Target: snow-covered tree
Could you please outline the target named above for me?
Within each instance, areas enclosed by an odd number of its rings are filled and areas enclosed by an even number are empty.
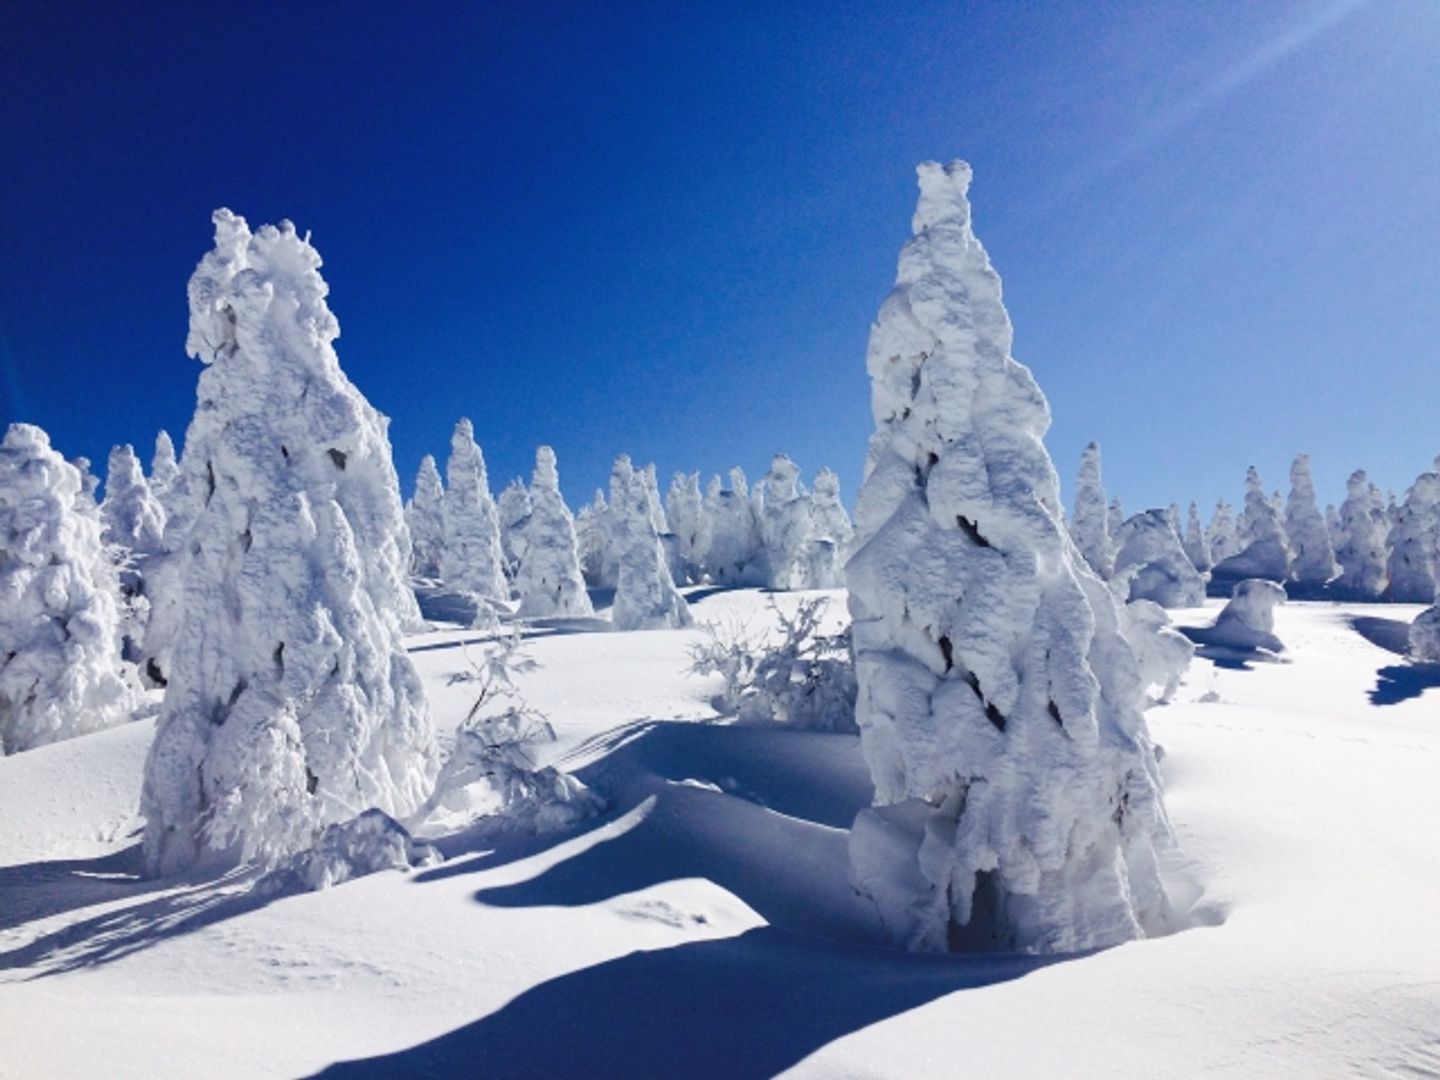
[[[711,539],[711,523],[705,511],[698,472],[674,474],[666,499],[666,516],[669,530],[676,538],[678,555],[684,570],[685,579],[696,584],[703,578],[703,570]]]
[[[636,472],[644,484],[646,500],[647,513],[657,534],[664,535],[670,531],[659,489],[657,466],[652,462]]]
[[[1346,595],[1368,600],[1378,598],[1386,587],[1386,540],[1385,507],[1379,491],[1370,483],[1364,470],[1356,470],[1347,480],[1347,496],[1339,511],[1341,539],[1336,548],[1336,557],[1343,571],[1334,584],[1337,589]]]
[[[530,507],[523,529],[522,559],[516,577],[521,603],[517,612],[523,617],[570,616],[589,616],[594,612],[582,577],[573,518],[560,493],[555,453],[549,446],[540,446],[537,451],[531,486],[527,499]]]
[[[1069,523],[1070,533],[1082,555],[1093,570],[1103,579],[1109,579],[1113,569],[1114,548],[1111,541],[1112,529],[1107,514],[1106,494],[1102,484],[1101,453],[1098,443],[1090,442],[1082,453],[1073,513]]]
[[[1000,282],[970,225],[968,164],[920,166],[920,200],[894,288],[871,331],[868,360],[875,424],[856,516],[857,548],[847,567],[859,690],[857,714],[877,804],[859,815],[850,836],[852,881],[876,906],[890,931],[909,947],[931,950],[1007,947],[1040,954],[1103,947],[1166,927],[1168,903],[1156,851],[1171,842],[1143,711],[1138,660],[1122,635],[1119,609],[1107,587],[1087,566],[1063,527],[1055,470],[1041,440],[1050,420],[1047,402],[1027,369],[1011,358],[1012,327],[1001,300]]]
[[[1117,535],[1126,518],[1122,502],[1118,496],[1113,496],[1110,501],[1107,511],[1106,525],[1111,539],[1112,549]]]
[[[1344,537],[1337,508],[1334,504],[1327,504],[1324,510],[1324,516],[1327,532],[1332,544],[1332,549],[1338,547]],[[1337,570],[1338,568],[1338,556],[1337,558]]]
[[[1245,504],[1239,520],[1238,531],[1241,551],[1216,561],[1211,577],[1216,581],[1231,582],[1252,578],[1285,581],[1289,573],[1288,543],[1275,498],[1265,495],[1257,469],[1253,465],[1247,469]]]
[[[470,593],[488,601],[505,601],[509,594],[504,572],[504,557],[501,546],[498,510],[490,492],[484,458],[475,440],[471,422],[463,417],[457,424],[452,435],[444,503],[445,539],[440,573],[447,587]]]
[[[779,590],[813,588],[810,576],[811,510],[810,500],[799,479],[799,469],[787,455],[777,453],[761,482],[760,531],[767,571],[766,587]]]
[[[1163,607],[1190,607],[1202,604],[1205,596],[1205,581],[1189,560],[1171,523],[1168,511],[1150,510],[1132,516],[1122,527],[1117,538],[1117,551],[1114,562],[1113,581],[1129,601],[1150,600]]]
[[[106,543],[117,545],[140,556],[147,556],[161,550],[165,523],[165,512],[151,491],[132,446],[126,445],[113,447],[109,456],[104,500],[101,506],[102,538]]]
[[[286,222],[251,232],[243,218],[223,209],[214,213],[215,248],[202,259],[189,283],[190,325],[186,351],[203,365],[182,468],[199,507],[188,533],[180,616],[156,738],[147,759],[142,800],[146,865],[152,873],[171,873],[213,852],[221,859],[272,862],[305,847],[326,827],[373,807],[401,817],[422,804],[436,768],[436,742],[422,687],[400,637],[406,621],[408,535],[384,420],[342,373],[333,345],[339,325],[328,307],[318,252]]]
[[[1206,541],[1212,568],[1238,552],[1241,548],[1231,507],[1224,499],[1217,502],[1206,533]]]
[[[1282,585],[1265,579],[1248,579],[1237,584],[1230,599],[1217,617],[1215,623],[1197,634],[1198,640],[1205,644],[1245,650],[1261,649],[1278,654],[1286,647],[1274,633],[1274,607],[1285,602],[1286,594]]]
[[[612,468],[610,510],[613,543],[618,557],[617,581],[611,620],[618,630],[654,629],[690,626],[693,621],[686,602],[675,587],[651,512],[649,488],[645,470],[634,470],[628,456],[621,454]]]
[[[810,499],[811,521],[811,583],[814,588],[838,588],[844,586],[844,564],[849,555],[854,533],[852,522],[841,501],[839,476],[827,467],[823,467],[816,473]]]
[[[711,579],[717,584],[732,586],[761,584],[765,580],[763,550],[757,521],[744,472],[737,466],[729,471],[730,487],[723,487],[719,477],[712,478],[707,490],[705,507],[711,523],[711,542],[706,562]]]
[[[82,513],[93,516],[98,514],[97,492],[101,481],[93,472],[91,460],[87,456],[79,455],[70,460],[70,464],[76,469],[80,477],[80,488],[76,496],[76,507]]]
[[[12,423],[0,445],[0,644],[0,751],[10,754],[106,728],[130,719],[140,699],[132,669],[121,661],[118,592],[114,566],[103,552],[98,519],[76,510],[83,493],[81,473],[52,449],[47,435],[39,426]]]
[[[497,501],[497,513],[500,530],[501,549],[504,556],[507,576],[514,578],[525,554],[526,536],[525,523],[531,511],[531,496],[522,479],[517,477],[511,481],[501,493]]]
[[[157,434],[151,464],[149,483],[151,491],[165,509],[168,517],[170,495],[179,475],[179,468],[173,440],[166,430],[162,429]]]
[[[405,506],[405,516],[411,537],[412,549],[411,572],[418,577],[435,578],[440,575],[444,548],[444,490],[435,459],[432,455],[425,454],[417,471],[412,498]]]
[[[1196,503],[1192,501],[1189,505],[1183,544],[1184,551],[1198,572],[1205,574],[1212,565],[1209,546],[1206,540]]]
[[[1430,607],[1421,612],[1411,625],[1408,634],[1409,651],[1413,659],[1425,663],[1440,664],[1440,603]]]
[[[1308,454],[1301,453],[1296,456],[1290,469],[1291,491],[1286,505],[1285,532],[1289,542],[1291,580],[1302,586],[1324,586],[1338,571],[1328,527],[1318,507]]]
[[[1162,704],[1170,701],[1193,657],[1195,648],[1190,639],[1172,627],[1170,619],[1164,608],[1150,600],[1138,599],[1129,602],[1122,609],[1122,629],[1139,662],[1142,682],[1153,703]]]
[[[1421,474],[1407,492],[1389,534],[1387,570],[1389,598],[1396,602],[1412,602],[1429,603],[1436,599],[1435,560],[1440,539],[1440,474],[1428,472]]]
[[[603,490],[597,489],[592,502],[583,506],[576,516],[575,525],[578,552],[582,573],[586,582],[595,587],[613,587],[613,582],[606,582],[604,576],[605,552],[608,540],[608,507]]]

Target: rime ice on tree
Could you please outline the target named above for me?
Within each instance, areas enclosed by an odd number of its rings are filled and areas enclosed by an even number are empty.
[[[520,478],[515,478],[504,489],[496,502],[502,552],[508,577],[514,578],[524,557],[526,541],[526,520],[532,511],[531,495]]]
[[[128,444],[112,448],[108,462],[105,498],[100,508],[104,542],[118,545],[138,555],[147,556],[161,550],[165,524],[165,514],[161,505],[152,493],[133,448]]]
[[[821,468],[815,477],[810,499],[811,518],[810,569],[811,586],[815,588],[838,588],[844,586],[844,564],[849,554],[854,533],[853,525],[840,499],[840,479],[830,468]]]
[[[444,545],[444,491],[434,456],[428,454],[423,457],[416,476],[413,496],[405,508],[405,518],[410,532],[412,548],[411,572],[419,577],[434,578],[440,576]]]
[[[1092,441],[1083,450],[1077,485],[1073,515],[1069,524],[1070,532],[1080,552],[1094,572],[1108,581],[1113,569],[1114,549],[1111,538],[1113,531],[1107,516],[1106,494],[1102,485],[1100,446]]]
[[[1285,530],[1290,546],[1290,579],[1302,586],[1323,587],[1337,572],[1334,552],[1328,527],[1318,507],[1308,454],[1301,453],[1296,456],[1290,469],[1291,491],[1286,505]]]
[[[1265,494],[1257,470],[1252,466],[1247,469],[1245,504],[1238,523],[1239,551],[1223,559],[1217,559],[1212,572],[1213,581],[1229,583],[1251,578],[1261,578],[1274,581],[1285,581],[1289,573],[1288,543],[1281,520],[1278,495],[1273,498]]]
[[[1440,474],[1428,472],[1421,474],[1407,492],[1404,503],[1399,508],[1388,538],[1389,554],[1387,564],[1389,598],[1394,601],[1430,603],[1436,599],[1435,561],[1440,542]]]
[[[872,329],[868,358],[875,428],[857,511],[857,549],[847,566],[859,687],[857,715],[878,804],[858,817],[851,835],[852,881],[877,907],[893,934],[912,948],[939,950],[973,947],[1060,952],[1104,946],[1160,930],[1168,924],[1168,900],[1157,867],[1157,849],[1170,841],[1142,705],[1138,664],[1119,627],[1120,613],[1108,589],[1087,567],[1062,526],[1057,477],[1041,440],[1049,422],[1048,404],[1026,368],[1010,358],[1011,326],[1001,300],[1000,283],[970,225],[968,165],[922,165],[914,234],[901,253],[897,283]]]
[[[1209,570],[1212,564],[1209,549],[1201,523],[1197,505],[1192,501],[1189,505],[1183,543],[1185,553],[1197,571],[1203,574]]]
[[[787,455],[777,454],[759,485],[762,496],[759,524],[767,573],[767,587],[779,590],[811,588],[809,550],[811,538],[810,501],[799,480],[799,469]]]
[[[1149,600],[1163,607],[1188,607],[1202,604],[1205,596],[1205,581],[1187,557],[1166,511],[1150,510],[1133,516],[1122,527],[1118,535],[1113,575],[1116,586],[1128,588],[1126,595],[1129,600]]]
[[[697,471],[688,474],[675,473],[666,497],[666,515],[669,531],[676,536],[677,554],[687,580],[698,584],[702,579],[711,539],[711,524],[705,509]]]
[[[489,489],[483,453],[475,442],[472,423],[463,417],[457,424],[452,435],[445,499],[445,542],[441,565],[442,578],[448,588],[471,593],[489,601],[506,601],[509,593],[503,568],[504,560],[500,540],[498,511]]]
[[[1336,549],[1336,557],[1343,571],[1333,585],[1343,594],[1365,600],[1378,598],[1386,587],[1386,536],[1385,507],[1379,491],[1370,483],[1364,470],[1356,470],[1347,480],[1347,496],[1338,513],[1341,538]]]
[[[197,411],[187,434],[183,478],[198,506],[188,534],[179,625],[157,734],[147,761],[142,799],[146,862],[151,872],[167,873],[195,862],[207,848],[229,859],[272,861],[309,844],[320,829],[374,807],[401,817],[422,803],[435,771],[435,739],[421,684],[401,642],[404,585],[399,536],[408,538],[384,420],[341,372],[332,342],[340,329],[326,302],[319,255],[287,222],[252,233],[243,219],[223,209],[215,213],[215,248],[202,259],[190,281],[189,354],[202,362]]]
[[[547,446],[538,448],[528,501],[531,508],[524,526],[523,554],[517,577],[520,604],[518,612],[522,617],[560,616],[590,616],[593,611],[580,569],[573,518],[560,493],[554,450]]]
[[[1206,540],[1212,568],[1239,551],[1240,544],[1231,507],[1226,501],[1220,499],[1217,503],[1206,533]]]
[[[119,622],[115,568],[103,552],[98,520],[76,509],[83,496],[81,473],[52,449],[45,431],[30,424],[11,424],[0,448],[0,638],[0,751],[11,754],[109,727],[130,719],[139,699],[132,671],[120,659]]]
[[[627,455],[621,454],[612,468],[610,509],[613,542],[618,560],[617,583],[611,618],[616,628],[622,630],[654,629],[690,626],[693,620],[686,603],[675,587],[651,513],[648,486],[644,470],[634,470]]]
[[[157,433],[149,478],[149,483],[152,494],[158,499],[168,514],[170,494],[178,478],[179,468],[173,441],[168,432],[162,429]]]
[[[707,568],[713,582],[729,586],[754,585],[764,582],[764,570],[759,528],[744,472],[737,466],[729,471],[730,487],[724,487],[719,477],[713,477],[707,489],[705,508],[711,523],[711,542],[707,559]]]

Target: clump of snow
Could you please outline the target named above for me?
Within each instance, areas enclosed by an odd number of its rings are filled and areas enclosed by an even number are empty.
[[[1122,526],[1117,537],[1117,550],[1114,561],[1113,580],[1128,600],[1150,600],[1164,607],[1189,607],[1204,603],[1205,581],[1188,558],[1166,512],[1159,510],[1150,510],[1135,515]]]
[[[1288,542],[1282,523],[1278,495],[1272,498],[1265,493],[1257,470],[1252,466],[1247,470],[1245,503],[1237,529],[1241,547],[1238,553],[1216,560],[1211,579],[1221,582],[1231,582],[1251,578],[1260,578],[1284,582],[1289,576]]]
[[[1338,573],[1329,529],[1318,507],[1309,458],[1306,453],[1296,455],[1290,470],[1291,490],[1286,506],[1285,530],[1290,546],[1290,579],[1301,586],[1322,587]]]
[[[1085,564],[1063,527],[1056,474],[1041,439],[1050,421],[1047,402],[1027,369],[1011,358],[1012,331],[997,276],[970,225],[968,164],[922,164],[914,235],[901,253],[897,283],[872,329],[868,357],[875,428],[857,510],[857,550],[847,565],[858,683],[857,719],[876,791],[876,807],[859,814],[850,838],[852,880],[898,940],[916,949],[1007,948],[1048,954],[1106,946],[1169,928],[1169,902],[1158,868],[1158,852],[1172,843],[1144,716],[1140,673],[1109,590]]]
[[[1347,480],[1347,495],[1338,512],[1340,539],[1336,546],[1336,557],[1342,569],[1341,575],[1334,583],[1335,587],[1348,595],[1361,599],[1373,599],[1380,596],[1386,586],[1386,536],[1388,529],[1383,501],[1379,491],[1369,480],[1364,470],[1356,470]]]
[[[616,589],[612,610],[612,619],[616,630],[654,629],[690,626],[693,620],[687,604],[676,588],[653,517],[646,471],[633,469],[628,456],[621,454],[612,468],[610,501],[611,535],[618,564]]]
[[[549,446],[541,446],[537,451],[531,487],[526,499],[529,509],[523,530],[524,538],[516,585],[521,598],[518,614],[523,617],[593,615],[593,609],[582,577],[573,518],[560,493],[555,453]]]
[[[198,509],[186,536],[179,617],[162,711],[146,767],[142,801],[146,864],[152,873],[169,873],[195,862],[208,849],[231,859],[272,863],[309,846],[322,829],[372,808],[403,816],[423,801],[435,769],[435,739],[421,683],[400,639],[415,597],[403,580],[408,538],[384,420],[343,374],[332,343],[340,328],[328,306],[319,253],[286,222],[251,232],[243,218],[221,209],[214,214],[215,246],[201,261],[189,283],[190,323],[187,351],[202,363],[196,414],[187,433],[183,480]]]
[[[121,660],[118,586],[114,567],[102,548],[99,522],[94,514],[81,512],[84,496],[81,473],[51,448],[47,434],[37,426],[11,423],[0,446],[0,751],[10,754],[110,727],[130,719],[141,700],[132,669]]]
[[[404,826],[382,811],[372,808],[349,820],[329,825],[312,846],[292,857],[288,865],[272,874],[269,887],[283,887],[293,882],[312,891],[326,889],[352,879],[387,870],[404,870],[435,865],[442,861],[440,854],[429,844],[415,840]]]
[[[1213,625],[1203,634],[1203,643],[1244,650],[1263,650],[1276,655],[1286,647],[1274,633],[1274,608],[1286,600],[1285,588],[1277,583],[1264,579],[1253,579],[1240,582],[1236,585],[1231,599],[1222,610]]]
[[[1405,500],[1396,513],[1388,538],[1389,555],[1387,563],[1388,593],[1391,601],[1429,603],[1436,598],[1435,560],[1440,544],[1440,474],[1428,472],[1421,474],[1407,492]]]
[[[456,424],[452,437],[444,503],[445,541],[442,555],[441,576],[447,586],[488,601],[503,602],[510,597],[504,571],[504,557],[501,546],[498,510],[490,492],[484,458],[474,438],[473,426],[466,417]]]
[[[1135,599],[1122,608],[1122,629],[1138,660],[1141,679],[1155,703],[1166,703],[1171,700],[1192,660],[1195,648],[1191,640],[1173,628],[1169,616],[1159,604],[1147,599]]]
[[[1098,443],[1090,442],[1082,453],[1073,513],[1069,525],[1071,536],[1080,552],[1093,571],[1103,579],[1109,579],[1113,569],[1114,552],[1101,473],[1101,452]]]
[[[423,457],[416,476],[414,492],[405,509],[405,518],[410,531],[412,547],[411,573],[421,577],[434,578],[440,576],[444,547],[444,490],[434,456],[428,454]]]

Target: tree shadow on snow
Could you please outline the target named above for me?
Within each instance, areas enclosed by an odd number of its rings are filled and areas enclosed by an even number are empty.
[[[145,880],[141,874],[141,844],[135,845],[100,857],[44,860],[0,867],[0,932],[82,908],[148,893],[165,887],[165,883]]]
[[[552,980],[522,993],[496,1012],[428,1042],[395,1053],[333,1065],[317,1075],[332,1078],[459,1075],[493,1077],[725,1077],[748,1080],[774,1076],[839,1038],[951,994],[1018,978],[1058,960],[1017,957],[927,957],[820,940],[765,926],[730,938],[693,942],[662,950],[636,952]]]

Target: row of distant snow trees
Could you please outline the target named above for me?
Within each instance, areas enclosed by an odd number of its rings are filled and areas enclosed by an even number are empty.
[[[1440,471],[1423,471],[1400,502],[1381,493],[1361,469],[1349,476],[1344,503],[1319,511],[1308,455],[1298,454],[1291,467],[1289,497],[1266,493],[1256,468],[1248,469],[1243,507],[1237,519],[1226,501],[1219,501],[1206,527],[1192,501],[1182,528],[1177,505],[1124,517],[1118,498],[1106,503],[1098,445],[1092,443],[1083,452],[1070,528],[1073,539],[1091,567],[1131,599],[1148,598],[1168,607],[1198,605],[1210,582],[1211,591],[1226,595],[1237,582],[1256,577],[1285,584],[1292,595],[1350,600],[1432,603],[1440,577]]]

